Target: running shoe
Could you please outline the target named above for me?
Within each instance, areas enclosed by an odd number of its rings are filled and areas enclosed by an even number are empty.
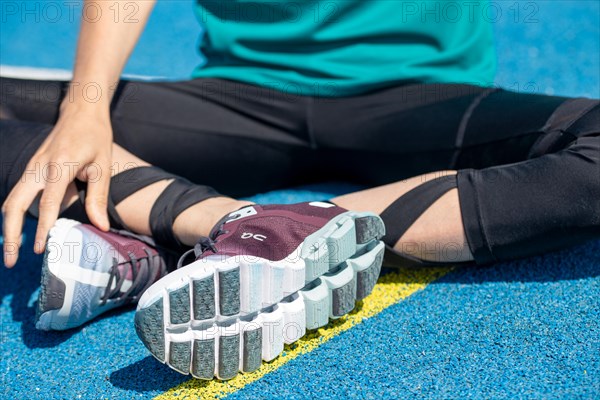
[[[223,218],[207,238],[203,238],[194,248],[195,261],[174,271],[151,286],[140,298],[135,317],[135,326],[138,336],[156,359],[183,374],[192,374],[195,378],[228,380],[241,372],[250,372],[259,368],[263,360],[270,361],[283,352],[284,346],[300,339],[308,329],[316,329],[352,311],[356,303],[371,292],[379,275],[385,246],[380,240],[386,232],[381,219],[373,213],[351,212],[324,201],[289,205],[247,206]]]
[[[122,231],[118,234],[113,232],[103,232],[93,226],[66,219],[59,219],[50,231],[42,268],[41,286],[37,305],[36,328],[42,330],[63,330],[79,326],[107,311],[128,304],[136,302],[141,294],[156,281],[166,274],[166,258],[155,249],[149,239]]]

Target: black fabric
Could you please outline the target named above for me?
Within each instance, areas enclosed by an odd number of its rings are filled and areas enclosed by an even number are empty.
[[[5,120],[0,120],[0,166],[1,170],[0,193],[0,201],[2,202],[26,171],[25,179],[39,179],[39,168],[34,168],[29,171],[27,169],[27,165],[31,157],[40,146],[51,131],[52,127],[48,125],[25,121]]]
[[[156,242],[173,249],[183,249],[184,247],[176,238],[172,228],[176,217],[191,206],[209,198],[219,196],[219,193],[210,187],[194,185],[186,179],[178,178],[169,184],[159,196],[153,205],[149,219],[152,235]]]
[[[110,189],[108,200],[108,215],[111,227],[118,230],[124,230],[128,228],[116,210],[116,206],[127,197],[145,187],[156,182],[166,179],[173,179],[174,176],[156,167],[148,166],[130,168],[123,171],[111,178]],[[87,184],[76,179],[75,182],[79,197],[79,201],[72,204],[60,214],[64,218],[74,219],[82,222],[89,223],[85,208],[85,200],[87,188]],[[36,207],[31,207],[29,213],[34,217],[38,218]]]
[[[482,170],[460,170],[458,176],[458,185],[460,189],[460,204],[468,242],[477,262],[483,264],[537,254],[574,244],[600,235],[600,136],[579,138],[575,144],[557,153],[549,154],[532,160],[501,167],[494,167]]]
[[[184,248],[176,239],[172,229],[173,223],[177,216],[192,205],[208,198],[218,196],[218,192],[209,187],[194,184],[154,166],[144,166],[126,169],[111,178],[108,206],[108,215],[111,227],[118,230],[128,229],[115,207],[127,197],[145,187],[162,180],[175,179],[177,187],[170,185],[153,206],[151,214],[151,224],[153,236],[158,245],[178,252]],[[42,179],[42,166],[27,166],[28,162],[50,132],[53,126],[42,123],[16,120],[0,120],[0,160],[1,166],[0,199],[3,203],[7,195],[24,173],[24,179]],[[90,223],[85,210],[85,201],[87,184],[76,179],[75,183],[80,199],[61,212],[60,217],[73,219],[86,223]],[[29,214],[37,219],[37,205],[33,204],[29,209]],[[42,118],[48,113],[49,106],[43,106],[41,115],[35,117]]]
[[[598,101],[526,94],[467,85],[433,84],[411,84],[346,98],[320,98],[306,97],[221,79],[198,79],[179,82],[121,82],[112,103],[112,124],[116,143],[154,165],[197,184],[207,185],[230,196],[242,196],[300,184],[337,180],[372,186],[389,183],[433,171],[458,170],[457,183],[462,215],[469,244],[478,264],[535,254],[598,236],[599,191],[598,135],[600,128]],[[43,91],[64,92],[65,83],[0,78],[1,90],[0,103],[22,122],[1,121],[0,161],[11,166],[2,170],[1,194],[3,200],[24,169],[14,167],[29,160],[58,114],[59,96],[39,96]]]
[[[380,215],[386,226],[386,234],[382,240],[389,246],[392,247],[424,212],[434,203],[447,192],[452,189],[457,187],[457,180],[455,175],[450,175],[439,177],[415,187],[400,197],[385,209]]]
[[[194,184],[187,180],[176,176],[154,166],[143,166],[127,169],[112,177],[109,199],[108,210],[111,227],[118,230],[128,229],[116,210],[116,206],[126,198],[138,191],[154,183],[164,180],[174,180],[159,196],[152,207],[149,219],[153,239],[160,246],[178,252],[182,251],[186,248],[177,239],[173,231],[173,224],[178,215],[193,205],[212,197],[221,196],[218,192],[209,187]],[[76,182],[80,195],[80,202],[76,202],[63,212],[61,216],[81,220],[81,215],[85,215],[84,203],[86,184],[77,180]]]
[[[110,193],[112,201],[116,204],[118,204],[134,193],[150,185],[163,180],[173,179],[175,176],[157,167],[151,166],[143,166],[141,167],[128,168],[111,178],[111,189]]]

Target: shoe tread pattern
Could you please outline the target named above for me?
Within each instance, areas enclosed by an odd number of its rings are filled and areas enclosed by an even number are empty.
[[[162,315],[162,298],[150,306],[140,309],[136,315],[136,331],[146,346],[157,358],[176,370],[185,374],[190,373],[198,379],[211,379],[215,376],[222,380],[232,379],[239,372],[252,372],[260,367],[262,360],[269,360],[273,358],[265,348],[265,337],[272,334],[262,322],[266,316],[286,308],[260,302],[263,307],[251,315],[251,329],[241,329],[245,317],[240,313],[240,294],[244,283],[239,266],[216,272],[212,275],[201,279],[189,278],[189,287],[178,288],[172,292],[167,289],[171,306],[166,315]],[[327,266],[306,286],[298,291],[300,299],[303,303],[303,329],[315,329],[326,325],[329,321],[347,314],[355,307],[356,302],[367,296],[372,290],[380,271],[384,246],[379,239],[386,233],[382,222],[377,216],[354,213],[335,222],[335,227],[330,226],[324,236],[313,241],[316,250],[325,250],[325,254],[305,258],[307,269],[312,260]],[[174,327],[162,325],[163,318],[173,324],[192,322],[187,325],[193,332],[193,338],[182,343],[183,334]],[[239,329],[235,334],[216,334],[224,320],[227,325]],[[283,351],[283,338],[281,346],[277,346],[276,353]],[[339,280],[340,271],[345,271],[343,281]],[[169,349],[169,355],[165,356],[165,348]],[[173,342],[171,336],[180,338]],[[282,331],[275,335],[280,339]],[[263,271],[270,266],[265,265]]]

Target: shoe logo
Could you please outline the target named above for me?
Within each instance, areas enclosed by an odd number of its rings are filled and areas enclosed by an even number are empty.
[[[249,232],[243,232],[241,236],[242,239],[248,239],[252,238],[259,241],[263,241],[266,239],[266,235],[247,233]]]

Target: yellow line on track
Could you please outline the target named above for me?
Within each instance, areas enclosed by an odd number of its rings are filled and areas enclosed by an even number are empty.
[[[246,374],[240,374],[235,378],[228,381],[207,381],[192,379],[181,384],[156,397],[155,400],[192,399],[209,399],[222,398],[239,390],[298,357],[312,351],[332,338],[360,323],[364,320],[374,316],[390,306],[425,288],[428,284],[449,272],[453,268],[432,268],[430,269],[399,271],[386,274],[380,277],[371,295],[358,304],[355,310],[350,314],[331,323],[323,328],[310,332],[294,344],[286,346],[282,355],[269,363],[265,363],[256,371]]]

